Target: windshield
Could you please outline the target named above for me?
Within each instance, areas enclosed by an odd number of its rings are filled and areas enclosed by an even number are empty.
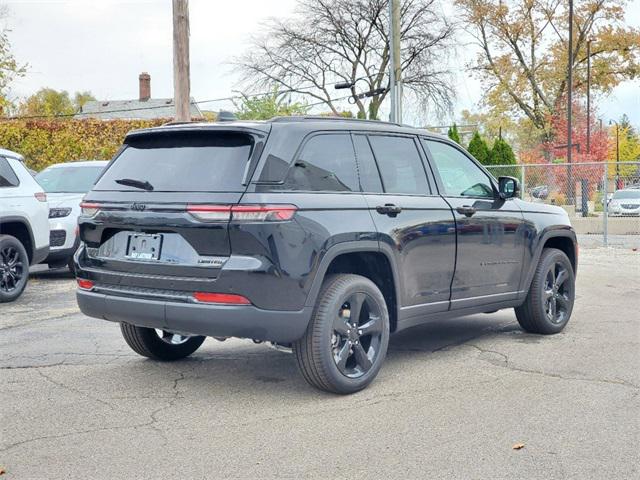
[[[244,190],[242,183],[252,149],[253,140],[250,135],[234,132],[172,132],[159,135],[147,135],[130,139],[127,143],[126,147],[96,185],[95,190],[129,191],[142,189],[157,192],[235,192]]]
[[[613,195],[613,199],[640,199],[640,189],[636,190],[619,190]]]
[[[69,166],[48,168],[37,174],[35,178],[42,187],[46,193],[87,193],[91,188],[104,167],[100,166]]]

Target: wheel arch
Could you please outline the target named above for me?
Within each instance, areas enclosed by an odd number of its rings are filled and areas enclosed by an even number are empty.
[[[10,235],[18,239],[24,246],[31,264],[33,261],[35,250],[35,245],[33,233],[28,222],[25,218],[16,216],[12,216],[8,217],[4,217],[0,222],[0,235]]]
[[[574,275],[577,275],[578,259],[578,245],[575,232],[571,227],[555,228],[552,227],[543,231],[539,238],[531,264],[523,285],[523,291],[528,292],[537,266],[543,251],[546,248],[556,248],[562,251],[566,254],[570,261],[574,271]]]
[[[396,330],[399,310],[398,294],[399,290],[398,275],[392,253],[380,247],[377,241],[361,241],[359,242],[348,242],[337,244],[327,251],[320,262],[305,304],[307,306],[315,305],[323,282],[327,275],[338,273],[349,273],[361,275],[372,280],[384,295],[389,313],[391,333]]]

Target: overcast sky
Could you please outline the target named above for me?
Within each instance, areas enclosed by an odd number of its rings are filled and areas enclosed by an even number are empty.
[[[138,73],[146,71],[152,75],[152,97],[172,97],[172,44],[170,0],[8,0],[0,0],[10,10],[6,24],[12,31],[9,36],[17,61],[29,63],[28,75],[14,83],[12,94],[19,97],[27,96],[44,86],[68,91],[89,90],[99,99],[112,100],[138,98]],[[247,48],[250,35],[259,31],[261,22],[271,16],[286,16],[291,14],[296,0],[190,0],[191,42],[191,72],[192,96],[199,101],[229,96],[238,86],[228,62]],[[627,113],[635,124],[640,125],[640,80],[620,85],[610,97],[599,102],[601,116],[607,119]],[[452,66],[456,71],[458,99],[455,110],[455,117],[464,108],[473,110],[482,90],[481,85],[464,72],[465,57],[459,53]],[[640,0],[631,0],[627,22],[640,28]],[[228,103],[207,103],[201,108],[214,110],[231,107]],[[432,125],[437,119],[426,119]]]

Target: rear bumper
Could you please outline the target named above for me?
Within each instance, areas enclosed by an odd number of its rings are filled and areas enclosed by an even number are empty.
[[[235,306],[178,302],[109,295],[101,293],[77,290],[77,300],[81,311],[88,316],[116,322],[123,322],[144,327],[163,329],[178,333],[194,335],[249,338],[284,343],[289,343],[301,338],[306,329],[312,313],[312,307],[305,307],[299,311],[284,311],[260,309],[254,306]]]

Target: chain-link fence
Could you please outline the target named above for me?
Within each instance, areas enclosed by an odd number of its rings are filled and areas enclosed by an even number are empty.
[[[640,235],[640,162],[612,162],[529,164],[486,167],[496,178],[500,176],[512,176],[520,179],[522,190],[522,198],[527,201],[551,204],[559,206],[567,210],[577,234],[600,235],[605,246],[613,236]]]

